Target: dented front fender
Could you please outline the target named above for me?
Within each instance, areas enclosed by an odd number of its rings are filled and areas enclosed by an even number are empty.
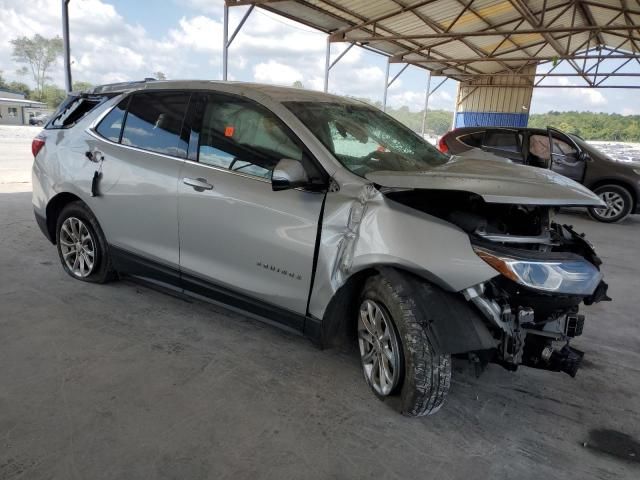
[[[467,234],[457,227],[440,219],[388,199],[371,185],[345,184],[339,191],[328,192],[325,206],[315,279],[309,305],[309,313],[321,319],[330,300],[352,275],[367,269],[385,266],[391,266],[412,272],[448,291],[457,291],[488,280],[496,276],[497,272],[480,259],[473,251]]]

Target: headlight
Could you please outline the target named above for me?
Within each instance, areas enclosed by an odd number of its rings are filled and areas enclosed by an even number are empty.
[[[516,258],[516,256],[505,253],[493,251],[482,247],[474,246],[474,250],[479,257],[503,275],[517,283],[534,289],[563,294],[588,296],[592,294],[602,279],[602,274],[593,264],[579,257],[562,259],[552,259],[548,260]]]

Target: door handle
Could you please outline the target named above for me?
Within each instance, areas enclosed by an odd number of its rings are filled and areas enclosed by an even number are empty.
[[[183,180],[183,184],[191,186],[195,190],[201,192],[207,190],[213,190],[213,185],[207,182],[207,180],[203,178],[195,178],[197,179],[185,177]]]

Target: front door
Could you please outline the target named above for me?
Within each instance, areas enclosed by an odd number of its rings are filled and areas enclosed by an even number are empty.
[[[585,161],[580,156],[580,151],[577,145],[565,134],[549,127],[548,131],[551,148],[551,169],[556,172],[578,182],[582,182],[585,170]]]
[[[260,105],[245,98],[224,94],[206,94],[201,103],[192,105],[200,119],[194,120],[195,141],[192,133],[189,158],[181,168],[179,187],[180,266],[187,288],[202,287],[203,293],[208,282],[213,292],[239,299],[254,299],[301,315],[305,315],[311,282],[316,238],[324,194],[297,189],[273,192],[270,179],[272,169],[282,157],[303,161],[307,155],[299,142],[275,115]],[[283,318],[279,318],[285,323],[292,323]],[[248,305],[239,303],[246,310]]]

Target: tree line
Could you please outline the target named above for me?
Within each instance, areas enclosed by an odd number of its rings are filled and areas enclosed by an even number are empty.
[[[551,111],[547,113],[530,115],[528,125],[532,128],[540,128],[553,127],[565,132],[575,134],[587,140],[604,140],[626,142],[640,142],[640,115],[626,115],[602,113],[569,111],[565,112]],[[441,136],[452,128],[453,118],[453,112],[442,110],[428,110],[426,129],[429,134],[436,136]],[[406,107],[396,108],[387,108],[387,113],[416,131],[421,131],[423,111],[413,112]]]
[[[576,134],[587,140],[605,140],[627,142],[640,142],[640,115],[626,115],[602,113],[570,111],[566,112],[551,111],[543,114],[532,114],[529,118],[528,126],[532,128],[540,128],[553,127],[565,132]],[[426,122],[426,133],[433,136],[441,136],[452,129],[454,112],[440,109],[433,110],[429,109]],[[386,112],[415,131],[421,132],[423,114],[424,110],[418,111],[412,111],[406,106],[395,108],[387,106]],[[375,102],[365,98],[359,98],[363,101],[382,109],[382,102]]]

